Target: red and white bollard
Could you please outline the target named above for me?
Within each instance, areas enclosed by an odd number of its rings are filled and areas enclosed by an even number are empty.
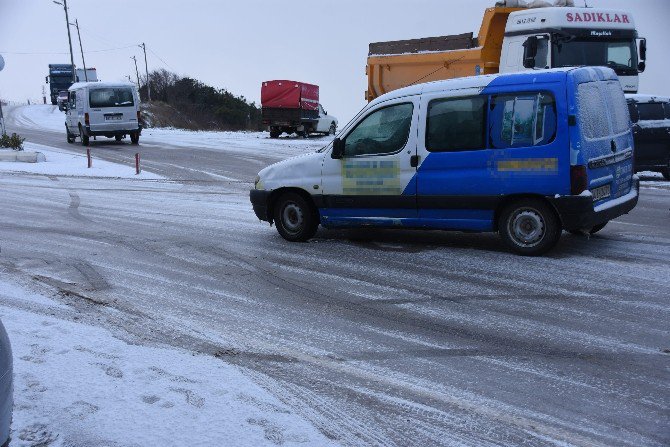
[[[87,159],[87,167],[90,168],[92,167],[92,163],[91,152],[90,148],[88,148],[86,149]]]
[[[138,175],[141,173],[140,160],[140,155],[141,154],[137,153],[135,155],[135,161],[136,175]]]

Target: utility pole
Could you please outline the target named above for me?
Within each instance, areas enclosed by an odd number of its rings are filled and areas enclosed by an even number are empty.
[[[145,43],[140,44],[142,45],[138,45],[143,49],[144,53],[145,65],[146,76],[147,94],[148,100],[150,103],[151,99],[150,84],[149,79],[148,68],[146,51],[146,47]]]
[[[76,19],[74,24],[69,24],[76,26],[78,34],[78,36],[80,47],[83,66],[84,73],[85,77],[85,81],[88,82],[88,79],[86,66],[84,56],[83,48],[81,38],[80,31],[78,23],[78,19]]]
[[[133,56],[130,58],[133,59],[135,66],[136,75],[137,79],[137,86],[138,92],[139,94],[140,84],[140,80],[139,75],[136,58],[137,57]]]
[[[76,75],[74,61],[72,46],[68,11],[67,4],[67,0],[63,0],[63,2],[52,0],[55,4],[61,5],[64,7],[68,37],[69,46],[71,59],[72,71],[72,77],[73,83],[76,82]]]

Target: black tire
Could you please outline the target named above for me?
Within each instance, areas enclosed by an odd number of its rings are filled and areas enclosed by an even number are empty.
[[[66,137],[67,143],[72,144],[76,141],[75,140],[76,136],[71,133],[66,124],[65,129],[66,127]]]
[[[137,145],[139,142],[139,138],[140,136],[138,132],[133,132],[131,133],[130,134],[130,139],[132,144]]]
[[[560,237],[562,230],[560,222],[555,212],[549,205],[538,199],[522,199],[507,206],[502,210],[498,222],[498,231],[504,243],[515,253],[526,256],[537,256],[545,253],[555,246]]]
[[[117,135],[114,137],[117,142],[121,142],[123,137],[124,136],[118,135]]]
[[[83,146],[89,146],[90,142],[89,137],[84,131],[84,130],[81,125],[79,126],[80,136],[81,142]]]
[[[280,130],[271,128],[270,131],[270,138],[278,138],[281,134],[282,133]]]
[[[304,198],[296,193],[286,193],[281,195],[275,203],[274,212],[274,220],[278,233],[285,239],[292,242],[304,242],[313,237],[317,230],[319,223],[318,214],[312,205]]]
[[[330,126],[328,134],[330,135],[334,135],[336,134],[337,126],[335,122],[332,122]]]

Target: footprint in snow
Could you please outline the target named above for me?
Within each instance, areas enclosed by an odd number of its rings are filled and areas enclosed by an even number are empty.
[[[143,395],[142,397],[141,395],[141,400],[145,403],[151,405],[159,401],[160,399],[160,397],[153,395]]]
[[[58,438],[58,434],[53,434],[46,425],[37,423],[39,424],[33,424],[20,430],[18,436],[19,440],[30,443],[31,446],[47,446],[54,442]]]
[[[120,379],[124,376],[123,372],[118,368],[114,366],[105,364],[103,363],[95,363],[91,365],[95,365],[99,367],[103,370],[105,374],[111,377]]]
[[[184,395],[187,403],[192,406],[199,408],[203,407],[204,403],[205,403],[205,399],[192,391],[187,389],[181,388],[170,388],[171,391]]]
[[[93,404],[83,401],[77,401],[72,404],[65,409],[74,417],[81,420],[85,419],[92,414],[98,411],[99,407]]]
[[[281,428],[273,424],[269,421],[265,419],[258,419],[250,418],[246,421],[251,425],[256,425],[262,427],[264,430],[264,437],[271,442],[276,445],[280,445],[284,443],[284,429]]]

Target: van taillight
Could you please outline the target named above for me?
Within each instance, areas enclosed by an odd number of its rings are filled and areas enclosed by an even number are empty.
[[[85,118],[85,125],[90,125],[89,113],[85,113],[84,120]]]
[[[586,166],[582,165],[575,165],[570,167],[571,193],[573,195],[578,195],[587,189],[588,184],[587,177]]]

